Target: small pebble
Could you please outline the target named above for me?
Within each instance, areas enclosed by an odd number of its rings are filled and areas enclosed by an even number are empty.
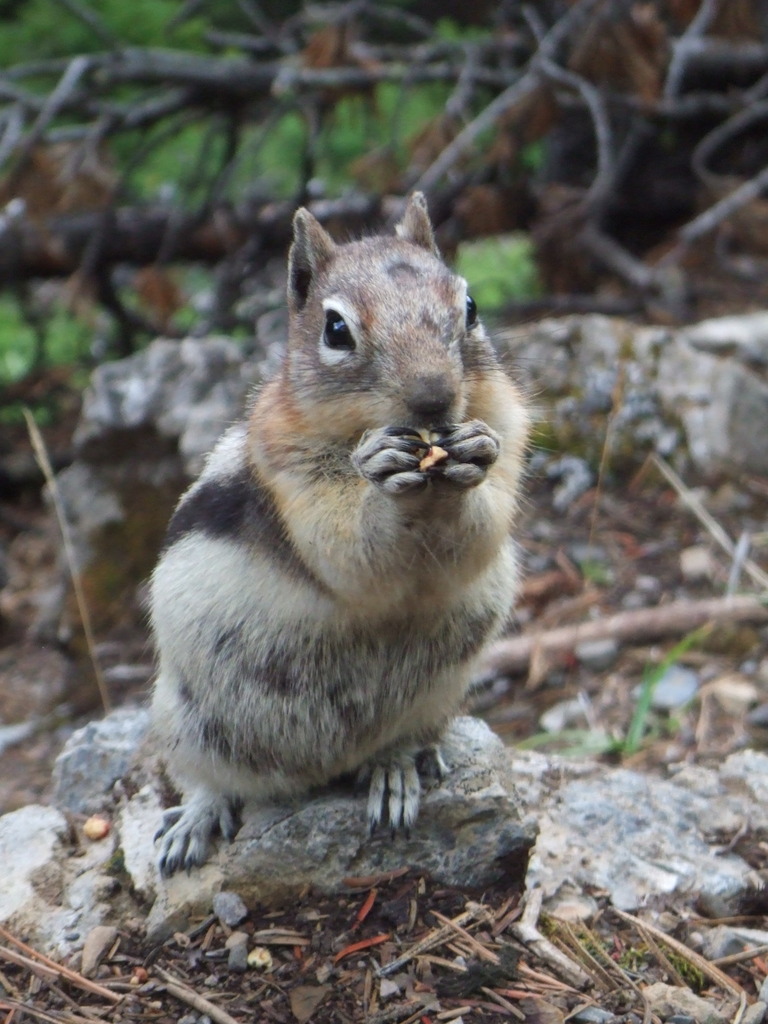
[[[257,946],[247,955],[247,963],[249,967],[266,971],[271,971],[273,964],[273,958],[270,950],[266,947],[259,947]]]
[[[715,567],[711,552],[707,546],[697,545],[683,549],[680,553],[679,560],[682,576],[687,581],[692,582],[712,579],[715,571]]]
[[[582,665],[595,671],[602,671],[610,667],[615,661],[619,653],[619,645],[613,638],[606,638],[601,640],[587,641],[577,644],[574,652],[576,657]]]
[[[768,728],[768,702],[757,706],[748,712],[746,719],[747,724],[755,728]]]
[[[593,1006],[589,1006],[580,1010],[569,1019],[580,1024],[603,1024],[614,1019],[615,1015],[609,1011]]]
[[[700,684],[700,677],[698,673],[686,667],[672,664],[668,667],[656,684],[651,701],[651,705],[654,709],[671,711],[679,708],[690,702],[697,694]]]
[[[247,941],[248,937],[245,933],[235,932],[228,939],[226,945],[228,951],[227,968],[232,973],[245,973],[248,968],[248,950]]]
[[[384,1001],[397,995],[400,993],[400,986],[395,982],[387,978],[382,978],[380,982],[380,987],[379,991],[380,999]]]
[[[723,710],[728,714],[733,716],[744,714],[758,699],[759,693],[758,689],[752,682],[740,675],[734,673],[725,675],[713,680],[706,685],[706,693],[714,697]]]
[[[578,723],[585,726],[584,703],[577,698],[559,702],[545,711],[539,718],[539,726],[546,732],[556,734]]]
[[[92,928],[85,939],[82,952],[80,970],[86,978],[92,978],[98,966],[117,938],[118,932],[116,927],[104,925],[99,925]]]
[[[635,590],[649,598],[657,598],[661,593],[662,588],[660,582],[656,577],[650,575],[642,574],[636,577],[634,586]]]
[[[229,927],[235,927],[247,917],[248,909],[239,895],[229,891],[220,891],[213,898],[213,911],[221,922]]]

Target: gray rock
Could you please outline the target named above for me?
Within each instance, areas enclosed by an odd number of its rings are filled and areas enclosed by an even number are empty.
[[[614,1019],[615,1015],[611,1012],[595,1006],[586,1006],[574,1013],[569,1019],[580,1024],[603,1024]]]
[[[136,598],[137,586],[151,574],[172,510],[189,479],[200,471],[205,457],[226,427],[243,413],[249,388],[260,379],[261,360],[255,355],[245,356],[241,347],[229,338],[215,337],[177,341],[161,339],[127,359],[104,363],[95,370],[84,396],[80,421],[74,438],[77,460],[56,478],[69,524],[78,565],[90,595],[94,629],[106,630],[114,626],[144,624],[145,610]],[[62,603],[50,613],[54,634]]]
[[[94,372],[84,398],[81,418],[74,439],[80,455],[90,460],[108,454],[111,444],[128,435],[151,431],[173,443],[183,455],[185,471],[191,476],[201,471],[203,458],[242,407],[248,389],[260,375],[260,360],[245,359],[239,345],[225,336],[201,339],[189,338],[180,342],[160,339],[134,355],[122,360],[103,363]]]
[[[114,891],[114,880],[104,875],[103,866],[114,852],[114,837],[79,847],[76,852],[69,845],[69,826],[64,816],[56,808],[32,805],[0,817],[0,860],[3,882],[0,886],[0,923],[27,937],[41,948],[58,955],[69,956],[82,947],[84,939],[93,928],[104,923],[110,911],[107,901]]]
[[[695,325],[684,328],[681,334],[692,347],[700,351],[720,356],[735,356],[744,362],[758,366],[768,366],[768,312],[759,312],[713,318],[701,322]]]
[[[242,899],[237,893],[229,891],[221,891],[214,895],[212,903],[214,912],[221,922],[231,928],[236,927],[248,916],[248,909]]]
[[[539,837],[529,869],[528,884],[541,884],[546,897],[555,897],[562,886],[574,883],[585,888],[599,887],[607,890],[615,907],[631,910],[663,895],[699,893],[702,889],[728,885],[743,890],[748,885],[749,870],[742,860],[733,854],[716,857],[702,829],[718,827],[718,811],[711,798],[674,783],[622,769],[597,772],[588,777],[564,780],[555,799],[541,800],[539,817]],[[721,800],[731,815],[731,801],[724,798],[721,787]]]
[[[546,710],[539,718],[539,725],[546,732],[555,734],[580,724],[583,728],[586,724],[585,713],[585,704],[583,700],[578,697],[559,702]]]
[[[56,760],[53,773],[54,791],[54,802],[59,808],[88,815],[104,808],[108,802],[108,796],[115,782],[126,773],[149,729],[149,711],[139,708],[125,708],[114,712],[102,720],[90,722],[71,736]]]
[[[156,791],[148,785],[126,804],[120,816],[119,826],[126,869],[138,894],[155,900],[148,923],[154,939],[167,934],[176,913],[207,912],[214,894],[225,886],[245,898],[271,902],[290,897],[308,884],[333,892],[346,876],[378,874],[407,864],[448,884],[480,888],[504,879],[521,883],[535,832],[533,821],[521,821],[505,747],[484,723],[471,718],[458,719],[447,736],[443,751],[451,770],[444,782],[425,793],[418,822],[409,836],[390,837],[388,830],[369,838],[365,821],[365,797],[346,790],[328,790],[294,807],[272,805],[246,808],[243,827],[233,843],[220,846],[207,864],[189,875],[177,874],[168,880],[160,879],[156,867],[156,851],[151,840],[163,814]]]
[[[702,953],[708,960],[714,960],[750,949],[768,945],[768,931],[756,929],[722,925],[711,928],[704,933],[702,944]]]
[[[671,664],[663,673],[654,686],[650,705],[657,710],[671,711],[682,707],[694,699],[698,692],[701,680],[699,674],[693,670],[681,665]]]
[[[650,1010],[664,1021],[668,1021],[675,1016],[691,1017],[697,1024],[724,1024],[728,1018],[712,1001],[698,996],[689,989],[658,982],[644,988],[643,994]]]
[[[762,441],[768,417],[768,385],[761,374],[768,363],[767,313],[713,319],[675,331],[637,326],[621,320],[598,316],[573,317],[523,326],[505,332],[497,339],[528,378],[537,400],[536,416],[564,451],[576,451],[597,467],[605,444],[612,468],[625,459],[635,464],[649,451],[678,456],[706,474],[736,475],[744,471],[765,474],[768,470],[768,450]],[[610,414],[610,434],[604,428]]]
[[[67,822],[63,815],[54,808],[31,805],[0,817],[0,863],[2,867],[3,884],[0,888],[0,922],[6,922],[30,912],[37,902],[35,876],[52,862],[54,853],[67,831]]]
[[[228,952],[227,967],[231,973],[245,973],[248,968],[248,935],[243,932],[233,932],[227,939],[226,944],[226,948]]]

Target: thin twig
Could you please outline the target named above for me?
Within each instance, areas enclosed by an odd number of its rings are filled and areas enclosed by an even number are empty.
[[[744,962],[759,956],[761,957],[768,952],[768,943],[754,947],[732,954],[714,959],[710,962],[715,966],[722,967]]]
[[[747,531],[742,531],[736,544],[727,582],[726,587],[726,595],[730,596],[734,594],[738,588],[741,575],[744,565],[748,557],[751,545],[751,534]]]
[[[705,34],[719,6],[719,0],[702,0],[697,12],[680,38],[672,42],[672,56],[669,65],[663,92],[664,100],[671,100],[678,94],[689,58],[695,50],[699,41]]]
[[[720,224],[752,201],[759,198],[768,185],[768,165],[760,172],[694,218],[679,230],[677,243],[669,253],[660,261],[659,265],[678,262],[683,250],[699,239],[717,228]]]
[[[568,37],[573,28],[598,0],[583,0],[573,5],[567,13],[548,32],[531,58],[526,69],[518,80],[509,86],[484,108],[482,112],[462,130],[423,173],[413,186],[414,190],[430,192],[443,176],[450,171],[472,145],[479,134],[492,127],[501,116],[520,102],[541,84],[543,71],[541,62],[552,55],[562,40]]]
[[[63,965],[59,964],[15,937],[4,927],[0,924],[0,937],[18,948],[31,959],[56,972],[58,977],[64,977],[71,983],[81,989],[113,1003],[120,1003],[123,997],[86,978],[77,972]]]
[[[108,713],[111,709],[111,702],[105,680],[95,653],[96,645],[89,612],[64,507],[43,438],[30,411],[24,408],[24,414],[35,457],[48,486],[62,538],[65,556],[72,582],[90,659],[104,711]]]
[[[396,972],[417,956],[446,942],[456,934],[456,926],[462,926],[485,915],[485,909],[478,905],[472,904],[468,909],[439,928],[433,930],[421,939],[413,944],[404,954],[377,970],[378,977],[385,977]]]
[[[646,936],[650,935],[687,960],[713,982],[740,997],[745,994],[743,988],[711,962],[688,947],[683,943],[646,921],[642,921],[626,912],[613,907],[613,913],[628,923],[634,926],[641,936]]]
[[[201,1013],[206,1014],[217,1024],[240,1024],[237,1020],[221,1008],[203,997],[161,968],[155,967],[154,971],[162,980],[167,992],[175,998]]]
[[[620,643],[639,643],[664,637],[684,635],[710,622],[745,622],[764,623],[768,621],[768,607],[755,597],[738,595],[733,597],[705,599],[698,601],[678,601],[652,608],[637,609],[618,613],[600,620],[585,622],[501,640],[491,646],[478,667],[477,679],[526,671],[534,657],[557,658],[572,652],[579,643],[611,638]]]

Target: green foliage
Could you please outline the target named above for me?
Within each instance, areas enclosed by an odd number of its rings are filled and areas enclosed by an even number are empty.
[[[39,346],[39,340],[34,327],[24,318],[16,300],[7,296],[0,296],[0,383],[8,383],[22,378],[34,368]],[[48,362],[57,364],[78,362],[87,350],[89,331],[77,321],[61,306],[57,306],[45,317],[45,355]]]
[[[615,738],[602,731],[583,729],[570,729],[555,733],[538,733],[515,745],[521,749],[533,749],[544,748],[571,757],[610,755],[626,758],[638,752],[647,740],[654,738],[664,731],[663,726],[654,720],[652,709],[653,694],[659,682],[668,670],[686,653],[705,639],[712,627],[704,626],[687,635],[669,650],[663,659],[656,665],[646,667],[641,681],[639,695],[624,738]],[[669,719],[667,725],[674,730],[679,724]]]
[[[630,756],[637,752],[649,731],[649,721],[654,691],[659,682],[668,670],[687,652],[702,641],[709,632],[709,628],[705,626],[688,634],[668,652],[658,665],[646,668],[642,679],[639,697],[625,738],[619,751],[625,756]]]
[[[516,233],[461,243],[459,247],[456,263],[456,270],[469,281],[471,293],[481,311],[498,309],[511,301],[529,298],[540,294],[540,286],[534,261],[532,243],[526,234]]]
[[[54,5],[48,0],[23,0],[17,3],[0,5],[0,67],[48,58],[64,57],[103,50],[106,45],[91,28],[68,11],[64,5]],[[172,20],[179,12],[179,4],[174,0],[132,0],[131,4],[116,0],[103,0],[94,6],[94,13],[107,32],[124,46],[171,46],[182,49],[200,49],[208,19],[191,18],[171,27]]]

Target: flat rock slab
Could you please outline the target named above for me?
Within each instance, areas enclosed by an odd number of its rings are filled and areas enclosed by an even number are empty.
[[[122,754],[128,722],[100,728],[101,743],[94,744],[87,730],[73,736],[65,756],[79,780],[88,779],[87,752],[93,750],[92,792],[77,793],[89,809],[99,802],[115,826],[102,842],[72,844],[70,823],[54,808],[31,807],[0,817],[0,856],[7,885],[0,888],[0,920],[44,949],[63,955],[79,951],[88,932],[97,925],[124,926],[131,918],[144,917],[152,941],[187,926],[190,916],[210,913],[216,896],[226,889],[246,902],[283,903],[307,885],[334,892],[349,876],[363,877],[410,868],[466,890],[496,884],[542,888],[547,910],[560,916],[587,917],[596,908],[590,892],[599,888],[618,909],[690,905],[709,917],[732,917],[759,883],[749,865],[726,845],[745,823],[754,831],[768,830],[768,754],[747,750],[731,755],[716,769],[684,765],[664,778],[531,752],[508,750],[483,722],[462,717],[453,726],[444,751],[451,770],[445,781],[425,792],[420,818],[409,836],[367,835],[364,796],[345,789],[328,789],[297,805],[248,808],[242,830],[232,844],[219,843],[205,867],[167,879],[158,877],[154,839],[168,797],[145,745],[133,772],[107,796],[105,782],[113,763],[103,745],[110,733]]]
[[[119,824],[125,864],[136,892],[155,901],[147,924],[154,941],[178,928],[184,916],[209,912],[215,893],[224,887],[240,894],[245,899],[273,903],[290,897],[308,885],[330,892],[341,888],[345,878],[376,875],[408,867],[428,874],[448,885],[480,889],[500,881],[522,888],[536,830],[534,818],[521,819],[505,747],[485,724],[475,719],[462,717],[454,723],[442,750],[450,770],[445,780],[424,793],[419,819],[411,834],[392,837],[386,829],[369,837],[366,822],[366,795],[345,789],[328,790],[299,805],[246,808],[243,827],[232,844],[221,843],[208,863],[199,870],[161,880],[156,868],[157,852],[150,838],[160,825],[162,810],[155,787],[146,786],[123,808]]]

